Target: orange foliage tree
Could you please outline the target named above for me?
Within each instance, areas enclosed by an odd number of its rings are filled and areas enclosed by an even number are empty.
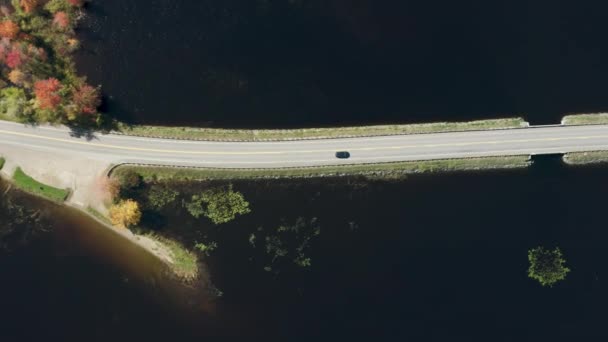
[[[31,13],[35,11],[36,9],[40,4],[40,0],[21,0],[21,6],[26,13]]]
[[[59,93],[58,93],[62,86],[58,80],[54,78],[50,78],[46,80],[42,80],[35,82],[34,87],[34,91],[39,108],[44,109],[55,109],[60,104],[61,100]]]
[[[16,38],[20,31],[20,29],[18,25],[12,21],[8,20],[7,20],[0,22],[0,37],[5,38],[13,39]]]

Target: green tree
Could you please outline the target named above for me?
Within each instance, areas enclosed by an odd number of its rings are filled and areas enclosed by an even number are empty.
[[[148,200],[151,207],[158,210],[161,209],[167,205],[174,202],[177,198],[179,194],[177,191],[171,189],[164,186],[157,185],[153,185],[150,190],[148,196]]]
[[[220,224],[229,222],[236,218],[237,215],[243,215],[250,212],[249,204],[241,193],[233,190],[232,185],[226,187],[218,187],[206,190],[198,195],[193,195],[191,201],[185,204],[186,208],[193,217],[198,218],[201,216],[205,216],[211,220],[214,224]]]
[[[563,280],[570,271],[570,269],[563,264],[565,264],[565,260],[560,249],[549,250],[542,247],[539,247],[528,250],[528,256],[529,264],[528,275],[529,277],[538,281],[543,286],[552,286],[557,282]]]

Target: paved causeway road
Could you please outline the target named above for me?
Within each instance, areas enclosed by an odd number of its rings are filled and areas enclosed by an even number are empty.
[[[214,142],[169,140],[116,135],[97,134],[91,139],[72,137],[68,129],[57,127],[32,127],[0,120],[0,146],[44,152],[56,152],[69,153],[71,157],[80,156],[109,163],[138,163],[227,168],[271,168],[423,160],[469,157],[562,153],[579,151],[608,150],[608,125],[578,126],[546,126],[504,130],[370,137],[279,142]],[[351,159],[343,160],[335,158],[335,151],[350,151]]]

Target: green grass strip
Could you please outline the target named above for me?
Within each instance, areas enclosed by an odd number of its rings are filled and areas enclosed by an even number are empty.
[[[182,139],[205,140],[263,141],[268,140],[287,140],[368,136],[426,133],[434,133],[454,131],[465,131],[499,129],[526,127],[528,123],[522,118],[506,118],[463,122],[445,122],[399,125],[385,125],[350,127],[290,129],[228,129],[181,127],[171,127],[136,125],[128,125],[120,122],[115,124],[117,131],[124,134],[151,137],[178,138]]]
[[[69,194],[69,191],[67,190],[56,188],[43,184],[37,181],[23,172],[21,168],[17,168],[14,173],[13,178],[15,184],[18,188],[27,192],[41,196],[54,201],[61,202],[65,201]]]
[[[6,161],[5,158],[1,157],[0,158],[0,170],[2,170]]]
[[[222,169],[200,168],[179,168],[156,166],[137,166],[127,165],[119,166],[113,170],[112,175],[118,177],[128,171],[134,171],[142,176],[145,181],[180,181],[226,179],[257,179],[280,178],[301,178],[335,176],[360,175],[372,178],[392,178],[396,176],[418,173],[464,170],[478,170],[520,168],[529,166],[531,162],[529,156],[525,155],[513,156],[474,158],[388,163],[299,168],[275,169]]]

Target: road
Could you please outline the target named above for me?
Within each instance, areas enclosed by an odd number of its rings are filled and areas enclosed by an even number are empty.
[[[110,134],[96,134],[91,139],[72,137],[68,129],[59,127],[33,127],[0,120],[0,144],[43,152],[63,152],[112,163],[142,163],[205,167],[238,168],[272,168],[385,162],[528,154],[545,154],[608,149],[608,125],[578,126],[547,126],[500,130],[372,137],[274,142],[222,142],[188,141],[136,137]],[[335,151],[350,151],[351,157],[345,161],[335,158]]]

